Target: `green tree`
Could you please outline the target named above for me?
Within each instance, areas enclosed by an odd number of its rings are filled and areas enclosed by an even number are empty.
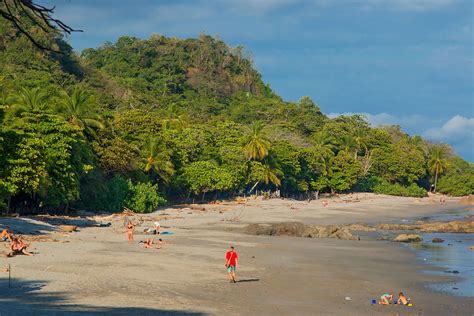
[[[169,183],[171,177],[175,172],[174,166],[171,159],[171,150],[167,148],[163,141],[158,139],[153,139],[148,142],[147,146],[146,157],[146,163],[144,169],[145,172],[154,171],[165,183]]]
[[[448,159],[448,154],[446,145],[442,144],[432,146],[429,152],[428,168],[430,173],[434,176],[434,192],[436,192],[438,177],[441,174],[447,169],[449,165]]]
[[[268,156],[268,152],[270,147],[270,143],[263,137],[263,133],[264,125],[261,121],[258,121],[253,124],[249,133],[246,137],[244,149],[246,155],[249,160],[263,160]]]
[[[79,88],[75,87],[71,93],[64,91],[61,92],[61,97],[58,104],[55,109],[57,113],[72,125],[77,127],[83,131],[87,136],[91,136],[95,135],[95,130],[104,128],[104,124],[101,122],[101,118],[97,111],[97,105],[93,97],[86,91]]]
[[[24,114],[30,113],[40,113],[46,109],[46,101],[47,95],[40,87],[30,89],[22,88],[12,99],[12,103],[9,108],[8,115],[8,120],[16,124],[21,124],[20,120],[24,120]],[[34,116],[29,116],[30,120]]]

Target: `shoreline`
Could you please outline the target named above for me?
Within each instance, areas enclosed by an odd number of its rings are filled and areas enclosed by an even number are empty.
[[[8,263],[12,265],[13,288],[9,290],[4,277],[0,277],[0,284],[8,290],[0,300],[0,306],[17,316],[31,310],[40,315],[82,313],[148,314],[160,312],[175,314],[273,314],[386,315],[386,313],[440,315],[468,315],[474,308],[473,299],[441,293],[427,287],[426,283],[451,281],[454,275],[427,275],[422,271],[433,268],[416,259],[416,254],[402,245],[386,241],[321,239],[288,237],[256,236],[244,234],[241,229],[250,223],[278,222],[286,220],[321,223],[359,222],[365,219],[382,220],[388,216],[401,219],[438,213],[458,207],[456,198],[448,201],[448,206],[440,208],[423,205],[407,198],[397,199],[366,196],[364,201],[349,203],[331,203],[327,209],[319,202],[307,204],[284,200],[252,200],[241,204],[233,202],[170,207],[148,215],[135,214],[132,218],[138,223],[136,241],[150,237],[139,233],[158,219],[164,229],[175,234],[162,236],[166,243],[162,249],[144,249],[136,244],[127,244],[123,222],[125,217],[120,215],[90,216],[84,225],[80,224],[83,219],[73,219],[80,229],[77,233],[58,232],[61,216],[50,222],[20,218],[0,218],[0,224],[8,223],[12,226],[33,232],[42,231],[49,240],[31,243],[37,254],[33,257],[20,256],[2,260],[2,264]],[[370,301],[385,292],[403,290],[415,303],[415,307],[393,306],[371,306]],[[230,244],[234,244],[239,254],[238,279],[245,281],[234,285],[227,282],[222,257]],[[96,227],[91,224],[109,223],[110,227]]]

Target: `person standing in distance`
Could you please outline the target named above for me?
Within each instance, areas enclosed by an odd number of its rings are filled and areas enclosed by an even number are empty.
[[[225,265],[227,269],[229,280],[232,283],[236,283],[236,274],[235,274],[237,266],[238,260],[238,255],[236,251],[235,253],[234,246],[230,246],[230,250],[226,253],[226,261]]]

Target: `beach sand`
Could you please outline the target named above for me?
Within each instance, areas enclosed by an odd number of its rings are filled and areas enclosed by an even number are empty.
[[[107,313],[128,315],[133,314],[150,315],[160,313],[170,314],[265,315],[474,315],[474,298],[456,297],[432,291],[425,286],[429,283],[452,280],[452,276],[435,276],[421,273],[432,268],[415,260],[415,254],[398,243],[368,240],[355,241],[288,237],[253,236],[242,233],[246,224],[298,221],[308,224],[332,224],[394,222],[460,209],[459,199],[448,199],[447,205],[440,206],[436,197],[420,199],[377,196],[370,194],[352,194],[329,200],[329,207],[323,207],[323,200],[308,202],[288,200],[253,200],[194,206],[182,205],[163,209],[154,214],[135,216],[134,220],[140,223],[134,241],[144,240],[147,236],[138,233],[159,218],[163,231],[173,231],[173,235],[162,235],[166,243],[161,249],[144,249],[136,243],[128,245],[122,216],[91,217],[69,221],[82,227],[75,233],[61,233],[51,221],[26,218],[0,218],[0,225],[9,224],[13,229],[26,233],[39,231],[53,240],[31,243],[35,257],[20,256],[0,259],[0,266],[11,265],[11,288],[8,287],[8,273],[0,273],[0,315],[57,315],[78,313],[82,315]],[[415,307],[370,305],[372,300],[387,292],[397,293],[403,290],[415,303]],[[238,283],[232,284],[227,281],[224,256],[230,244],[234,245],[239,255]],[[112,227],[93,227],[89,224],[112,222]],[[7,252],[7,243],[0,243],[0,250]]]

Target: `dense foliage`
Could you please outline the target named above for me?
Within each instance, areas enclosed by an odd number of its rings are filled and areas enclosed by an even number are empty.
[[[212,198],[279,189],[283,196],[308,197],[320,192],[344,192],[359,190],[407,196],[423,196],[434,182],[441,192],[457,195],[474,193],[474,173],[471,165],[453,154],[447,145],[434,145],[418,137],[409,136],[395,126],[372,128],[362,116],[342,116],[330,120],[308,96],[297,102],[285,102],[264,83],[242,47],[231,48],[218,39],[206,35],[184,40],[156,35],[147,40],[122,36],[115,44],[107,43],[96,49],[86,49],[78,57],[57,33],[41,40],[61,50],[64,54],[41,51],[0,21],[0,184],[0,208],[12,211],[34,212],[44,210],[75,208],[117,211],[125,206],[140,212],[150,212],[167,200],[193,197]]]

